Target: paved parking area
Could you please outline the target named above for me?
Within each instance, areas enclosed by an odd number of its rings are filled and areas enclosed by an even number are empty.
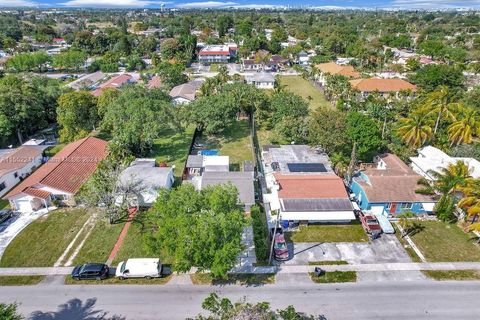
[[[371,242],[353,243],[289,243],[290,259],[284,263],[288,265],[306,265],[309,261],[336,260],[343,260],[353,264],[377,263],[396,262],[411,262],[410,258],[398,240],[394,235],[388,235],[384,234],[379,238]]]

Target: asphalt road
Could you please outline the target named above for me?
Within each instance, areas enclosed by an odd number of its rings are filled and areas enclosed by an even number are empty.
[[[301,311],[318,315],[324,315],[326,319],[403,319],[479,319],[480,307],[478,300],[480,289],[480,282],[450,282],[416,281],[416,282],[336,284],[328,285],[286,286],[271,285],[256,287],[226,286],[222,287],[198,286],[184,286],[82,285],[41,285],[30,287],[0,287],[0,302],[21,302],[19,309],[28,319],[43,320],[59,320],[96,319],[100,316],[105,315],[104,319],[181,319],[198,314],[201,310],[201,302],[212,290],[237,301],[246,295],[249,301],[269,301],[274,308],[283,308],[291,304]]]

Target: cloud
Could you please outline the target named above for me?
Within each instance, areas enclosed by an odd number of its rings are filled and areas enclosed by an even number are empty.
[[[143,7],[154,5],[168,4],[168,2],[157,1],[143,0],[71,0],[67,2],[61,3],[61,5],[69,7],[84,7],[107,8],[116,7],[119,8]]]
[[[210,1],[206,1],[202,2],[192,2],[175,5],[177,6],[175,7],[187,9],[194,8],[215,8],[230,7],[235,5],[238,4],[234,2],[230,2]]]
[[[466,7],[471,8],[480,8],[480,0],[395,0],[387,6],[404,9],[429,9],[434,10],[441,9],[464,8]]]
[[[27,0],[1,0],[0,3],[0,7],[28,7],[37,6],[40,4]]]

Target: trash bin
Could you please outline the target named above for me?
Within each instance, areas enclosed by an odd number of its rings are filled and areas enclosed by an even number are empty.
[[[325,270],[323,270],[323,269],[319,267],[315,267],[315,271],[314,271],[316,276],[319,277],[325,274]]]

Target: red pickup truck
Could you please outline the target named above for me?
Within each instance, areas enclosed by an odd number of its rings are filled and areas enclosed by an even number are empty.
[[[360,220],[365,231],[369,234],[373,235],[377,235],[381,232],[381,228],[379,223],[375,216],[365,213],[361,212],[359,215]]]

